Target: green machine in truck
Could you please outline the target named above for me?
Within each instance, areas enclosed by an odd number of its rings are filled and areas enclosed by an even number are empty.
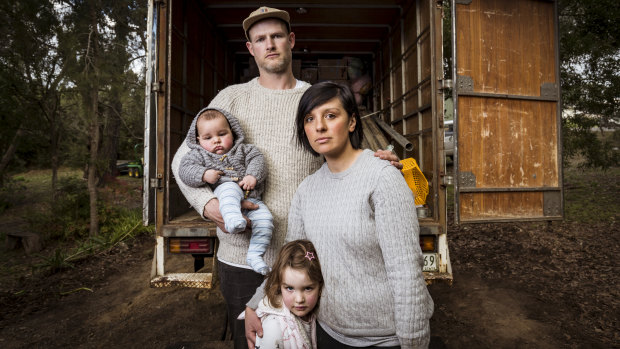
[[[301,3],[284,0],[269,5],[288,11],[296,38],[293,54],[293,71],[297,78],[312,83],[324,80],[335,80],[352,85],[361,108],[375,116],[365,136],[385,136],[401,158],[414,158],[428,182],[428,193],[424,205],[419,207],[421,244],[425,258],[424,274],[428,282],[452,280],[447,219],[447,190],[454,187],[454,219],[458,224],[469,223],[526,220],[557,220],[563,217],[558,49],[557,1],[529,0],[453,0],[448,7],[442,0],[360,0],[343,2],[320,0]],[[152,286],[211,287],[211,273],[182,273],[171,270],[165,262],[170,253],[194,254],[195,270],[202,268],[204,256],[212,256],[216,249],[215,226],[199,217],[183,197],[170,170],[173,155],[181,143],[196,112],[227,85],[248,81],[259,73],[246,48],[241,22],[251,11],[265,4],[239,0],[149,0],[147,80],[144,168],[144,220],[156,225],[156,242],[151,281]],[[444,96],[449,89],[454,103],[453,166],[447,168],[444,153]],[[452,49],[452,73],[444,76],[443,42],[450,42]],[[452,38],[444,41],[444,18],[452,18]]]

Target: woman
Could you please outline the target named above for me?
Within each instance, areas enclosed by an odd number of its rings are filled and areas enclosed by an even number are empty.
[[[413,195],[400,172],[386,161],[376,158],[371,150],[361,150],[362,137],[362,124],[353,94],[348,87],[330,82],[312,85],[303,95],[299,105],[296,122],[298,140],[303,147],[316,156],[323,155],[325,159],[323,166],[301,183],[293,199],[289,213],[287,240],[308,239],[314,244],[322,262],[325,284],[319,309],[317,335],[319,348],[368,347],[395,347],[406,348],[427,347],[430,339],[429,319],[433,311],[433,303],[427,290],[422,271],[423,259],[418,240],[419,229]]]

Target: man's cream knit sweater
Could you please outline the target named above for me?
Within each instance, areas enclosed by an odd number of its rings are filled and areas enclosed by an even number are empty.
[[[263,200],[274,216],[274,228],[272,241],[264,257],[267,264],[272,265],[278,250],[283,244],[287,227],[287,217],[291,200],[298,186],[304,178],[320,167],[323,158],[315,157],[298,145],[295,135],[295,116],[300,98],[310,85],[304,82],[301,88],[282,90],[274,90],[262,87],[256,78],[247,83],[230,86],[220,92],[208,106],[222,109],[237,117],[246,136],[245,141],[258,147],[265,158],[268,173]],[[246,265],[246,256],[249,245],[250,233],[234,234],[225,234],[218,229],[219,246],[218,259],[232,264]],[[209,187],[192,188],[177,180],[179,187],[190,204],[202,215],[204,207],[208,201],[215,197]],[[189,150],[184,141],[173,158],[172,171],[177,179],[180,160]]]

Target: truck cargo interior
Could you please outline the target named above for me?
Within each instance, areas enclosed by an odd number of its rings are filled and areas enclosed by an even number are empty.
[[[278,2],[278,8],[288,11],[291,17],[291,29],[297,35],[293,53],[293,73],[297,78],[310,83],[327,80],[337,81],[349,84],[354,90],[363,114],[379,111],[378,116],[411,143],[409,152],[387,135],[386,140],[394,145],[401,158],[414,157],[431,185],[431,192],[436,190],[441,159],[433,155],[440,145],[437,124],[440,120],[436,112],[443,112],[442,102],[432,91],[441,73],[441,44],[440,21],[432,17],[441,13],[429,8],[430,1],[360,1],[355,4],[339,4],[332,1],[315,1],[302,7],[295,2]],[[239,1],[171,1],[170,62],[170,96],[169,161],[185,136],[188,128],[197,111],[208,104],[218,91],[231,84],[245,82],[259,75],[258,70],[245,45],[246,40],[240,22],[257,7],[258,3]],[[172,177],[169,187],[168,219],[172,221],[190,211]],[[428,220],[437,220],[439,207],[436,192],[427,196]],[[370,140],[368,146],[376,148],[388,144],[378,144],[371,135],[385,132],[367,126],[366,138]],[[432,40],[438,40],[437,50],[432,49]]]

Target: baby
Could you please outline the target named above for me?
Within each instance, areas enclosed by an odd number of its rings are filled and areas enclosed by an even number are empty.
[[[244,198],[260,206],[255,210],[247,210],[245,213],[252,223],[252,234],[246,262],[255,271],[264,276],[270,271],[263,258],[271,239],[273,227],[273,217],[264,203],[260,200],[266,176],[266,168],[263,154],[253,145],[243,143],[244,135],[238,119],[223,110],[211,108],[205,108],[198,113],[191,125],[185,142],[191,150],[180,161],[179,178],[188,186],[195,187],[210,185],[219,201],[219,206],[227,232],[235,234],[245,231],[247,222],[242,213],[240,203]]]

